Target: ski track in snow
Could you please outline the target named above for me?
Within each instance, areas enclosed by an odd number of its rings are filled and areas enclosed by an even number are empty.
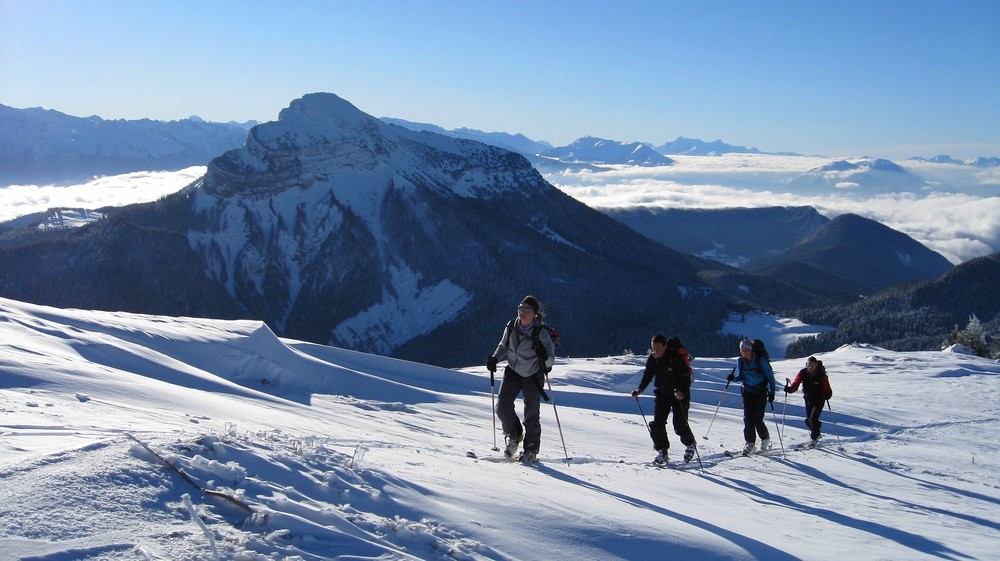
[[[859,344],[822,355],[834,385],[833,414],[825,410],[822,445],[816,450],[793,450],[808,438],[800,394],[779,395],[766,417],[776,452],[727,459],[722,452],[742,447],[739,389],[723,389],[733,358],[696,358],[691,420],[702,463],[677,464],[683,450],[669,425],[671,466],[650,466],[653,453],[636,401],[627,395],[641,375],[644,356],[558,360],[552,381],[560,426],[550,404],[543,405],[541,461],[530,466],[507,462],[489,448],[504,437],[492,430],[489,377],[482,367],[449,370],[278,338],[258,324],[46,308],[0,299],[0,558],[54,561],[66,559],[213,559],[212,544],[183,503],[186,494],[213,538],[220,559],[629,559],[987,559],[994,555],[1000,532],[1000,450],[984,444],[1000,427],[1000,363],[950,352],[897,353]],[[777,378],[793,377],[801,360],[774,361]],[[649,392],[639,400],[648,419],[653,415]],[[251,375],[253,368],[267,368],[267,377]]]

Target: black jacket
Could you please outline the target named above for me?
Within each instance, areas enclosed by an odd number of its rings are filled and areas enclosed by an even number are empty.
[[[832,397],[832,389],[824,367],[819,367],[813,375],[810,375],[807,369],[802,369],[798,374],[790,386],[786,387],[789,393],[796,392],[801,384],[806,402],[821,403]]]
[[[674,349],[667,349],[660,358],[656,358],[651,352],[647,359],[644,374],[638,388],[640,392],[644,391],[653,380],[656,390],[672,393],[680,390],[684,395],[688,395],[692,382],[690,371],[684,358]]]

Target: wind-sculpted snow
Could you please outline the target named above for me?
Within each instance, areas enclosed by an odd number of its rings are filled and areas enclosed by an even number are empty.
[[[778,396],[766,422],[785,453],[729,459],[722,452],[742,445],[740,392],[724,382],[734,359],[696,357],[690,422],[698,441],[698,462],[679,464],[679,445],[671,431],[671,469],[651,468],[652,451],[644,422],[652,413],[651,390],[637,401],[628,395],[642,374],[643,355],[559,360],[550,378],[560,422],[551,403],[543,405],[541,462],[531,467],[505,463],[490,448],[502,435],[492,425],[490,377],[482,366],[450,370],[276,337],[260,323],[54,309],[0,299],[0,559],[122,559],[187,561],[217,559],[400,559],[513,560],[543,557],[588,560],[686,558],[711,559],[989,559],[1000,536],[1000,450],[986,444],[1000,427],[1000,363],[956,352],[896,353],[861,343],[821,355],[834,385],[819,450],[793,451],[792,446],[807,439],[801,395]],[[793,377],[803,363],[800,359],[773,361],[778,381]],[[746,330],[764,332],[764,317],[747,316]]]

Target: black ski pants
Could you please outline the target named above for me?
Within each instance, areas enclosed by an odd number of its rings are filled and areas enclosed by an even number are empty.
[[[678,400],[672,392],[663,392],[655,389],[654,413],[653,420],[648,427],[655,450],[660,451],[668,450],[670,445],[666,428],[667,419],[673,412],[673,425],[674,431],[680,438],[683,445],[688,446],[695,444],[695,438],[689,426],[688,420],[686,400]]]
[[[745,442],[756,442],[756,436],[759,435],[762,440],[769,438],[769,432],[766,425],[765,418],[765,412],[767,404],[767,394],[766,390],[756,391],[750,390],[745,387],[741,390],[743,401],[743,418],[744,426],[743,433]]]
[[[810,438],[814,440],[820,437],[822,424],[820,418],[823,408],[825,404],[825,400],[811,400],[807,397],[805,400],[805,405],[807,413],[805,423],[810,430]]]
[[[540,419],[540,404],[541,394],[534,378],[530,377],[522,377],[509,367],[506,367],[497,402],[496,413],[501,422],[504,434],[512,438],[523,434],[524,438],[523,447],[525,451],[539,452],[541,430]],[[514,402],[519,394],[523,394],[523,414],[524,420],[523,425],[516,415]]]

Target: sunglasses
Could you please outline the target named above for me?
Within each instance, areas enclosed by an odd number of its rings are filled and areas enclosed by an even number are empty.
[[[533,308],[525,306],[521,306],[516,309],[520,313],[525,313],[525,314],[534,312]]]

